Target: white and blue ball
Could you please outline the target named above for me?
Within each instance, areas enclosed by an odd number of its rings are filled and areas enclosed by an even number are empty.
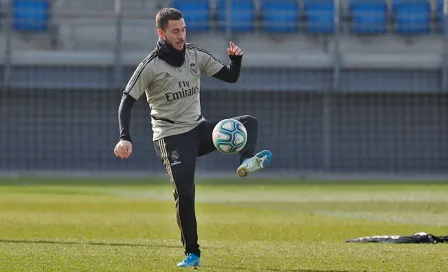
[[[235,119],[229,118],[231,119],[225,119],[219,122],[214,128],[212,135],[212,139],[216,149],[222,153],[227,154],[235,154],[242,150],[245,146],[247,141],[247,133],[246,129],[242,123]]]

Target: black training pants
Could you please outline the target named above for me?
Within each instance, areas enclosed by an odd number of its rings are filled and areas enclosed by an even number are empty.
[[[185,253],[193,253],[198,256],[200,256],[197,231],[197,227],[195,211],[195,185],[194,181],[196,162],[197,157],[203,156],[216,150],[212,140],[212,132],[215,126],[220,121],[205,121],[190,131],[182,134],[171,136],[155,141],[155,149],[162,161],[166,169],[169,178],[174,188],[174,197],[177,212],[176,216],[178,225],[181,232],[181,239],[185,249]],[[251,116],[245,115],[232,118],[239,120],[245,126],[248,136],[246,146],[240,153],[240,163],[245,159],[251,157],[255,154],[255,150],[258,139],[258,120]]]

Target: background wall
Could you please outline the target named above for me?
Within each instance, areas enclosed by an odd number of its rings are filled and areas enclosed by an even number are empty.
[[[359,1],[305,1],[277,1],[275,6],[267,6],[264,1],[227,1],[227,6],[220,6],[220,1],[196,1],[172,2],[185,13],[190,41],[205,48],[226,63],[225,49],[231,39],[241,46],[245,53],[241,78],[237,84],[227,84],[204,76],[201,93],[203,113],[210,120],[245,114],[256,116],[261,122],[260,147],[273,151],[274,159],[267,172],[273,175],[340,174],[355,174],[393,176],[398,174],[440,176],[448,175],[448,114],[446,61],[447,37],[443,31],[443,16],[436,2],[423,0],[409,2]],[[164,174],[164,170],[154,151],[149,121],[149,108],[143,96],[133,111],[131,131],[134,139],[134,155],[126,162],[114,157],[113,148],[118,138],[117,110],[122,90],[138,63],[154,48],[156,40],[154,20],[158,8],[166,6],[157,1],[95,1],[4,1],[0,46],[3,51],[0,75],[0,171],[7,173],[44,172],[54,174],[62,172],[100,174]],[[239,159],[216,153],[199,160],[198,172],[213,175],[225,173],[233,175]],[[401,5],[415,5],[415,12],[407,13]]]

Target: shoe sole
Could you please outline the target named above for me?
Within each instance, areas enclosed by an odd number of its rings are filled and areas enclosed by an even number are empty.
[[[180,268],[192,268],[196,269],[200,267],[201,266],[200,263],[199,264],[193,265],[187,265],[183,266],[185,265],[179,266],[176,267]]]
[[[199,261],[195,263],[192,265],[180,265],[181,263],[178,264],[177,267],[182,268],[190,268],[192,267],[196,269],[201,266],[201,262],[199,259]]]
[[[263,163],[263,168],[267,166],[270,162],[272,158],[272,153],[269,151],[265,150],[260,152],[255,155],[257,158],[261,158],[266,156],[266,158],[264,162]],[[241,177],[245,177],[249,175],[249,171],[246,166],[245,168],[244,166],[239,168],[238,167],[237,174]],[[257,171],[261,169],[261,168],[257,170]]]

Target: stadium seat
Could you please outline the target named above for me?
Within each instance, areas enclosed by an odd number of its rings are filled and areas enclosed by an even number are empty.
[[[318,34],[329,34],[334,32],[334,0],[304,0],[304,6],[306,18],[306,28],[309,33]]]
[[[210,30],[210,5],[209,0],[172,0],[172,6],[177,9],[181,11],[185,18],[187,27],[187,31],[192,32],[202,32]]]
[[[430,20],[431,16],[430,4],[428,0],[392,0],[392,6],[395,23],[395,31],[399,34],[404,35],[408,35],[424,33],[428,33],[430,30]]]
[[[218,14],[219,23],[219,27],[222,31],[226,31],[227,23],[231,24],[230,25],[231,32],[252,32],[254,29],[254,25],[256,10],[255,4],[253,0],[231,0],[231,13],[230,18],[227,18],[227,0],[216,0],[216,6]]]
[[[299,14],[299,5],[297,0],[262,0],[261,5],[261,9],[263,28],[264,32],[275,33],[283,33],[294,32],[298,30]]]
[[[14,29],[18,31],[31,32],[43,32],[47,31],[48,27],[48,23],[50,10],[50,5],[49,0],[13,0],[12,4],[13,16],[13,25]]]
[[[352,20],[352,31],[357,34],[382,34],[386,32],[387,18],[387,5],[385,0],[351,0],[349,3],[349,10],[351,14]]]

